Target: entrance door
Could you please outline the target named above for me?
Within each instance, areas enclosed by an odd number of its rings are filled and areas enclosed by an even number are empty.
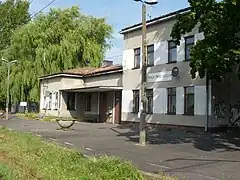
[[[115,94],[115,112],[114,123],[116,124],[120,124],[121,120],[121,107],[122,95],[121,91],[116,91]]]
[[[99,97],[100,101],[99,104],[99,108],[100,122],[103,123],[101,122],[106,122],[107,114],[106,115],[107,111],[107,93],[105,92],[100,92],[100,99]]]

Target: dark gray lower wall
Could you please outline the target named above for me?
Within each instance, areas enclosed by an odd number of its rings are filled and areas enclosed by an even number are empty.
[[[200,127],[204,127],[205,125],[206,116],[202,115],[189,116],[181,115],[174,115],[156,114],[150,114],[152,115],[147,115],[146,119],[147,123],[160,124],[176,125],[189,126]],[[138,116],[137,114],[122,112],[122,121],[135,122],[139,122]]]

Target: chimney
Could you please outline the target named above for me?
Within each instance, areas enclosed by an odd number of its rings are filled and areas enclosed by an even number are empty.
[[[102,67],[108,66],[112,66],[113,65],[113,61],[107,60],[103,60],[102,63]]]

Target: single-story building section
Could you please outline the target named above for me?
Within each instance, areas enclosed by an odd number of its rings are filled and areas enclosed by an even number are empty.
[[[85,117],[85,120],[89,120],[97,122],[119,123],[121,119],[121,102],[122,80],[122,66],[117,66],[112,65],[99,68],[91,68],[87,67],[68,70],[61,73],[53,74],[46,76],[40,78],[40,113],[42,113],[50,116],[69,117],[73,117],[81,120]]]

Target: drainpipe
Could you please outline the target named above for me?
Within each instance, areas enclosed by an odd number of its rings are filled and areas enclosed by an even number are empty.
[[[205,132],[208,132],[209,116],[209,79],[207,71],[206,73],[206,113],[205,128]]]

